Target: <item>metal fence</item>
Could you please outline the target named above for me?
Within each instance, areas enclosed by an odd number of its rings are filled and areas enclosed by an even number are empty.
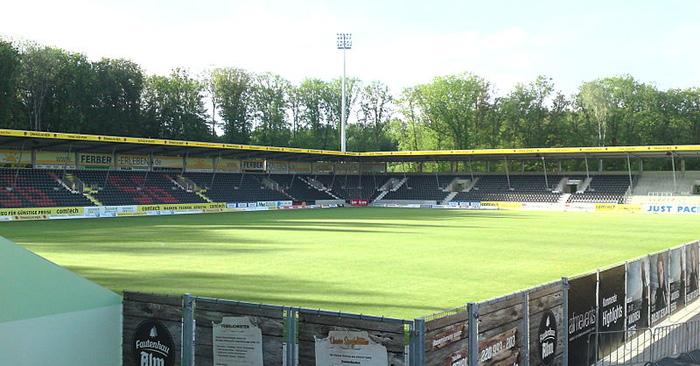
[[[588,342],[589,365],[604,366],[640,366],[650,363],[656,362],[665,358],[676,357],[689,353],[700,348],[700,320],[656,327],[612,332],[594,332],[589,335]]]

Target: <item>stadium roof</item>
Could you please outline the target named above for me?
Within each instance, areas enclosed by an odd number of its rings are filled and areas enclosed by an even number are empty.
[[[463,161],[470,160],[478,161],[511,159],[516,160],[548,159],[619,158],[650,159],[667,157],[671,155],[684,158],[700,157],[700,145],[656,146],[630,146],[543,148],[462,150],[403,151],[367,152],[345,152],[326,150],[202,142],[125,137],[29,131],[0,129],[0,149],[35,149],[53,151],[68,151],[92,153],[110,153],[137,155],[146,154],[173,156],[220,156],[225,158],[300,161],[350,161],[375,162]]]

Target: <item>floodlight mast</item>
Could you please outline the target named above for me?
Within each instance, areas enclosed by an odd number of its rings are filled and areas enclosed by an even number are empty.
[[[351,33],[337,33],[337,48],[343,50],[343,70],[342,85],[341,108],[341,151],[344,152],[346,151],[346,117],[345,115],[346,105],[346,51],[352,48],[352,38]]]

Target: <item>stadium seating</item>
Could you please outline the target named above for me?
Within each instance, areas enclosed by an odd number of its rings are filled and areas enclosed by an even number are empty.
[[[74,193],[60,183],[59,172],[48,170],[26,169],[3,169],[0,169],[0,207],[7,208],[40,207],[81,207],[94,205],[90,200],[83,196],[81,192]]]
[[[397,176],[396,178],[400,179],[407,178],[403,184],[394,191],[390,191],[381,199],[386,200],[405,200],[428,201],[435,201],[439,203],[445,199],[449,193],[443,190],[456,176],[442,176],[428,175],[406,175],[405,177]]]
[[[630,180],[628,175],[592,175],[589,183],[583,175],[549,175],[546,181],[543,175],[479,175],[468,191],[453,192],[452,182],[458,179],[465,188],[472,177],[456,174],[411,174],[317,175],[187,172],[182,175],[175,173],[136,171],[13,169],[2,168],[0,172],[0,208],[39,207],[91,206],[95,204],[82,194],[83,184],[100,205],[137,205],[186,203],[225,202],[288,201],[311,203],[320,200],[376,199],[406,201],[433,201],[440,204],[449,197],[454,201],[500,201],[556,203],[564,200],[568,203],[623,203],[629,190]],[[581,193],[571,192],[568,198],[558,191],[564,182],[563,178],[584,182]]]
[[[73,173],[87,186],[94,191],[93,196],[104,205],[139,205],[162,204],[195,203],[202,203],[207,202],[194,193],[185,191],[175,183],[170,175],[166,173],[138,171],[100,171],[80,170]]]
[[[590,184],[584,192],[580,193],[572,193],[566,203],[624,203],[626,193],[630,187],[630,177],[627,175],[597,175],[592,177]]]
[[[460,192],[452,199],[455,201],[503,201],[526,202],[538,202],[553,203],[558,201],[562,193],[553,193],[552,187],[561,180],[561,176],[553,175],[548,175],[548,181],[545,181],[544,175],[486,175],[481,176],[473,188],[467,192]]]
[[[383,175],[379,176],[373,175],[318,175],[310,177],[322,183],[325,187],[329,188],[334,195],[341,199],[349,200],[352,199],[365,199],[372,200],[379,195],[379,188],[386,182],[387,177]]]
[[[263,181],[268,175],[232,173],[202,173],[188,172],[183,175],[191,180],[201,189],[205,190],[204,194],[213,201],[218,202],[245,202],[268,201],[282,201],[293,200],[290,196],[279,190],[267,186]]]

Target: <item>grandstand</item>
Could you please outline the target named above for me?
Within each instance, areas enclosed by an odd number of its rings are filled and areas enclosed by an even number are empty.
[[[634,156],[638,160],[667,158],[671,150],[674,158],[691,158],[697,156],[698,146],[586,148],[506,150],[481,150],[434,152],[343,153],[331,151],[97,136],[42,133],[24,131],[0,130],[0,142],[5,150],[0,151],[0,208],[119,206],[169,204],[230,203],[244,202],[346,203],[352,200],[363,200],[379,204],[408,204],[449,205],[456,202],[511,202],[567,205],[574,204],[654,204],[661,200],[692,204],[698,203],[695,194],[700,183],[700,172],[645,172],[640,169],[633,173],[628,159],[628,171],[603,173],[602,160]],[[442,173],[388,172],[388,162],[452,161],[479,160],[489,162],[507,157],[513,161],[544,160],[544,156],[554,161],[586,159],[594,158],[600,161],[598,171],[572,172],[508,172],[478,171]]]

